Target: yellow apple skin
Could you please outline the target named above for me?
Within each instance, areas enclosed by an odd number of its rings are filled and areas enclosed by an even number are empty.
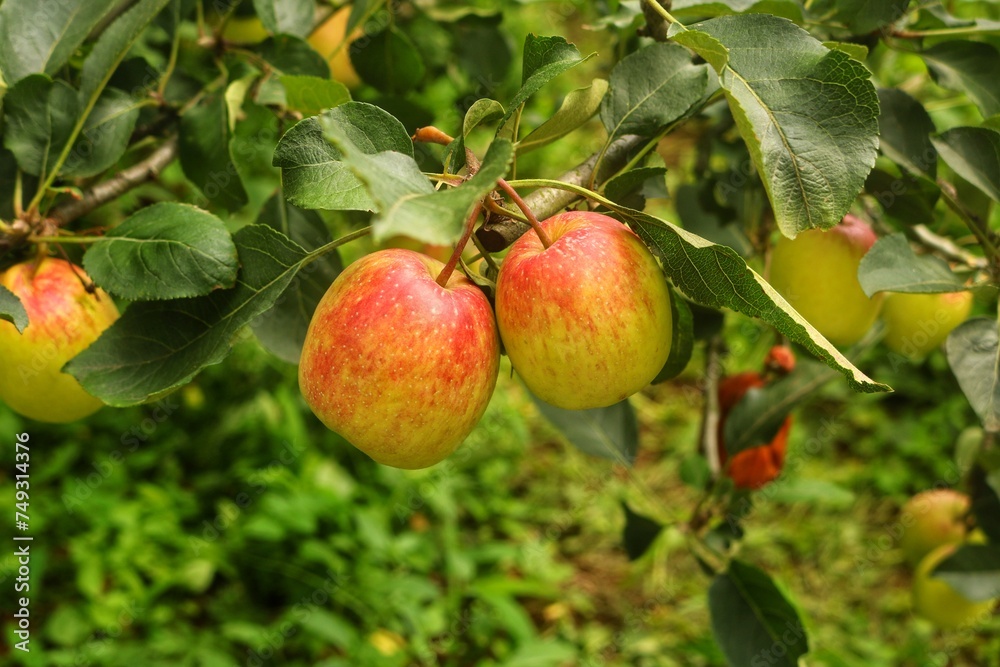
[[[918,563],[930,552],[943,545],[962,543],[966,539],[967,527],[965,520],[970,510],[970,498],[965,494],[949,489],[936,489],[919,493],[910,499],[901,509],[900,520],[903,530],[900,542],[900,547],[907,561],[912,564]]]
[[[419,253],[402,249],[384,249],[356,260],[336,279],[318,305],[307,332],[299,368],[299,388],[312,411],[326,425],[379,463],[405,469],[424,468],[439,462],[454,451],[481,418],[493,393],[499,369],[499,340],[491,306],[484,293],[459,272],[452,273],[445,288],[435,282],[444,264]]]
[[[809,322],[834,345],[846,346],[858,342],[872,326],[878,314],[882,299],[881,293],[870,300],[862,290],[857,275],[860,260],[877,239],[868,223],[848,214],[840,224],[827,231],[815,229],[802,232],[794,239],[782,237],[773,249],[770,266],[769,279],[772,286]]]
[[[996,601],[990,600],[978,602],[970,600],[962,595],[942,579],[932,577],[931,573],[938,564],[953,553],[958,546],[951,544],[938,547],[923,558],[915,571],[912,591],[914,611],[941,629],[952,629],[976,624],[990,613]]]
[[[93,294],[87,292],[82,281],[90,282],[83,270],[62,259],[44,258],[39,261],[26,262],[12,266],[0,276],[0,283],[20,298],[30,322],[21,335],[10,322],[0,321],[0,399],[18,413],[39,421],[54,423],[68,423],[89,416],[105,404],[85,391],[74,377],[60,371],[66,363],[96,340],[118,317],[118,310],[108,295],[98,288]]]
[[[349,43],[364,34],[361,30],[357,29],[345,40],[347,24],[352,8],[348,5],[336,11],[310,34],[307,41],[314,49],[328,61],[333,79],[342,83],[349,89],[355,89],[361,84],[361,80],[350,59],[349,52]]]
[[[654,378],[669,356],[672,326],[669,288],[654,257],[630,228],[611,218],[594,212],[572,211],[549,218],[540,224],[552,242],[546,250],[535,231],[528,231],[512,245],[498,272],[495,310],[501,337],[514,368],[534,395],[557,407],[577,410],[609,406],[639,391]]]
[[[268,38],[269,34],[258,17],[252,16],[232,16],[224,27],[221,37],[225,40],[236,45],[253,45],[262,42]]]
[[[881,316],[886,325],[885,345],[891,350],[914,360],[921,359],[944,342],[950,332],[967,319],[972,307],[973,297],[970,291],[934,294],[909,294],[899,293],[889,294],[885,300]]]

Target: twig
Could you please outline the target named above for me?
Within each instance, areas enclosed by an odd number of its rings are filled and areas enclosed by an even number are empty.
[[[714,336],[707,345],[707,351],[704,396],[704,406],[702,424],[701,442],[703,451],[713,476],[717,476],[721,469],[721,464],[719,454],[718,430],[721,410],[718,395],[718,385],[722,370],[720,358],[722,339],[718,336]]]
[[[948,260],[966,265],[974,269],[981,270],[988,268],[988,262],[985,258],[976,256],[959,246],[950,239],[940,236],[932,231],[923,224],[911,226],[911,231],[918,242]]]

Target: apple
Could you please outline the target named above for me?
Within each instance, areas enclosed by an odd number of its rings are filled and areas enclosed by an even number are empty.
[[[902,508],[900,518],[902,533],[900,540],[900,546],[907,561],[915,565],[930,552],[943,545],[961,543],[966,539],[967,527],[965,519],[970,509],[970,498],[965,494],[949,489],[937,489],[922,492],[912,497]]]
[[[455,450],[482,417],[495,387],[499,365],[499,340],[491,305],[483,293],[458,271],[450,275],[444,288],[435,281],[445,265],[429,257],[406,249],[384,249],[360,258],[338,276],[319,303],[307,331],[299,367],[299,386],[311,410],[329,428],[380,463],[404,469],[424,468],[439,462]]]
[[[357,28],[348,38],[346,32],[348,20],[351,12],[351,5],[343,7],[336,11],[310,34],[307,41],[314,49],[328,61],[333,79],[342,83],[349,89],[357,88],[362,82],[350,59],[349,50],[349,43],[364,34],[361,30]]]
[[[566,409],[585,409],[609,406],[633,394],[649,383],[663,366],[669,354],[672,322],[669,289],[657,261],[632,230],[610,217],[593,212],[571,211],[548,218],[540,224],[552,244],[546,249],[535,230],[528,231],[512,245],[498,272],[496,295],[497,323],[510,361],[529,389],[547,403]]]
[[[867,223],[852,215],[846,215],[840,224],[827,231],[813,229],[799,233],[794,239],[782,237],[774,247],[770,263],[769,280],[772,286],[809,322],[828,340],[837,345],[850,345],[859,341],[871,327],[877,317],[882,298],[881,293],[870,299],[862,290],[857,275],[860,261],[876,240],[875,233]]]
[[[921,560],[914,574],[912,593],[914,610],[919,614],[939,627],[945,629],[952,629],[976,624],[991,612],[996,600],[973,601],[966,598],[945,581],[931,576],[933,569],[956,550],[957,545],[945,544],[934,549]]]
[[[89,416],[104,405],[99,399],[86,392],[74,377],[60,371],[65,364],[97,339],[118,317],[118,310],[109,296],[97,287],[91,294],[85,287],[90,281],[83,269],[62,259],[44,258],[39,261],[28,261],[10,267],[0,275],[0,283],[21,299],[30,323],[20,335],[13,324],[0,320],[0,399],[21,415],[43,422],[68,423]]]
[[[966,320],[971,310],[973,298],[971,291],[949,293],[927,294],[894,293],[888,295],[884,303],[881,316],[886,325],[885,343],[890,350],[914,360],[922,358],[942,343],[953,329]]]

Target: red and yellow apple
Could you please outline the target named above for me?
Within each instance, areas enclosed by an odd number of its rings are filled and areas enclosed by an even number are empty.
[[[950,332],[967,319],[971,309],[973,299],[971,291],[949,293],[927,294],[892,293],[887,296],[883,306],[881,316],[886,325],[885,343],[890,350],[912,359],[920,359],[944,342]]]
[[[873,324],[878,314],[882,299],[881,293],[870,299],[862,289],[857,276],[860,261],[876,240],[876,235],[867,223],[852,215],[846,215],[840,224],[827,231],[813,229],[799,233],[793,240],[783,237],[774,247],[769,270],[769,282],[803,317],[831,342],[837,345],[850,345],[860,340]]]
[[[935,489],[916,494],[902,508],[899,521],[902,527],[900,546],[907,561],[914,565],[919,562],[929,553],[940,546],[965,542],[967,531],[966,518],[970,509],[970,498],[965,494],[949,489]]]
[[[639,391],[655,377],[669,355],[672,323],[669,289],[658,263],[634,232],[618,221],[598,213],[573,211],[553,216],[540,224],[552,243],[547,249],[533,229],[513,243],[499,270],[496,295],[497,323],[510,361],[529,389],[542,400],[565,409],[587,409],[611,405]]]
[[[921,560],[914,574],[912,593],[914,609],[917,613],[941,628],[952,629],[976,624],[990,614],[996,600],[974,601],[967,598],[957,591],[945,580],[931,576],[933,569],[956,550],[957,544],[945,544],[934,549]]]
[[[424,468],[439,462],[455,450],[483,415],[495,387],[499,365],[499,341],[492,309],[485,295],[458,271],[451,274],[444,288],[435,282],[444,265],[439,261],[407,249],[383,249],[355,261],[336,279],[318,305],[308,329],[300,361],[299,385],[307,403],[325,425],[380,463],[404,469]]]
[[[333,79],[342,83],[349,89],[357,88],[362,82],[350,59],[349,50],[349,43],[364,34],[362,30],[356,29],[347,38],[347,25],[352,7],[348,5],[337,10],[308,36],[308,42],[314,49],[328,61]]]
[[[118,318],[118,310],[108,295],[98,288],[89,293],[84,285],[91,282],[82,269],[62,259],[44,258],[14,265],[0,275],[0,283],[19,298],[27,313],[29,324],[21,334],[10,322],[0,321],[0,399],[21,415],[44,422],[61,423],[71,422],[89,416],[104,405],[100,400],[86,392],[74,377],[60,371],[65,364],[97,339]]]

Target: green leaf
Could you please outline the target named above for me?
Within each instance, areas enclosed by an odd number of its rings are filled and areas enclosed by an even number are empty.
[[[823,365],[803,359],[790,374],[764,387],[749,389],[730,411],[725,420],[723,438],[728,455],[733,456],[744,450],[771,443],[793,408],[835,377],[834,371]]]
[[[426,73],[426,67],[419,51],[409,37],[392,25],[390,28],[367,38],[353,42],[350,48],[351,61],[362,80],[383,92],[400,94],[408,91],[420,84]]]
[[[963,392],[987,431],[1000,430],[1000,351],[996,321],[988,318],[974,318],[965,322],[950,333],[946,342],[946,351],[949,364]]]
[[[939,219],[934,207],[940,197],[940,188],[935,182],[921,175],[909,172],[904,172],[894,163],[885,158],[880,158],[879,162],[869,175],[865,184],[865,190],[878,200],[886,214],[906,225],[924,224],[929,225],[934,223]]]
[[[962,544],[954,553],[943,560],[932,572],[933,577],[942,579],[963,596],[972,601],[984,601],[1000,597],[1000,545]]]
[[[622,506],[625,514],[625,524],[623,532],[623,544],[630,561],[634,561],[641,557],[653,544],[663,528],[661,524],[645,516],[633,512],[627,503],[622,502]]]
[[[79,113],[76,92],[63,81],[53,82],[47,75],[39,74],[23,78],[9,90],[4,98],[5,125],[3,133],[4,146],[13,153],[21,170],[36,176],[47,176],[55,166],[58,157],[69,138]]]
[[[988,195],[992,200],[1000,202],[1000,131],[983,127],[957,127],[931,138],[941,157],[955,172]]]
[[[537,398],[532,396],[541,414],[561,432],[571,444],[584,453],[608,459],[629,466],[634,462],[638,447],[638,425],[635,411],[627,399],[609,407],[576,411],[554,407]]]
[[[503,117],[504,113],[503,105],[492,99],[484,98],[475,101],[466,112],[463,122],[462,131],[447,147],[444,157],[443,162],[448,172],[456,173],[466,166],[466,159],[465,140],[472,131],[482,124],[496,121]]]
[[[501,120],[498,135],[511,139],[512,128],[508,127],[507,122],[526,100],[543,86],[554,78],[590,57],[582,58],[576,47],[559,36],[546,37],[529,34],[525,40],[523,51],[522,86],[514,96]]]
[[[676,190],[674,200],[676,212],[682,224],[683,228],[712,242],[730,247],[742,256],[748,257],[754,253],[753,247],[738,219],[738,212],[734,209],[723,206],[716,198],[716,179],[704,179],[698,184],[682,184]],[[741,192],[739,197],[744,198]]]
[[[849,42],[829,41],[825,41],[821,44],[829,49],[842,51],[855,60],[859,62],[864,63],[867,58],[869,51],[865,45]]]
[[[890,387],[872,380],[860,371],[799,314],[760,276],[746,265],[745,261],[731,248],[714,244],[677,226],[644,213],[622,208],[615,209],[661,259],[666,273],[673,283],[689,300],[715,308],[728,308],[762,320],[774,327],[791,340],[802,345],[832,368],[841,372],[855,390],[865,392],[887,391]]]
[[[933,179],[936,175],[938,154],[930,138],[936,129],[929,115],[920,103],[902,90],[882,88],[878,90],[880,109],[879,121],[880,143],[880,151],[903,168],[918,174],[925,174]]]
[[[875,161],[878,138],[878,100],[867,68],[840,51],[830,51],[801,28],[786,20],[760,13],[717,18],[691,26],[686,32],[673,25],[668,33],[676,41],[695,50],[715,68],[737,124],[770,199],[779,229],[788,238],[813,227],[829,228],[838,223],[854,201]]]
[[[790,505],[801,506],[806,504],[838,510],[850,509],[858,500],[851,490],[837,484],[823,479],[809,479],[798,477],[784,479],[769,488],[767,495],[769,501],[778,502]]]
[[[98,175],[114,165],[126,151],[139,114],[140,102],[123,91],[107,87],[97,101],[60,171],[60,176],[70,178],[84,178]]]
[[[903,233],[896,233],[879,239],[865,255],[862,259],[859,267],[858,276],[861,286],[867,296],[871,297],[878,292],[933,293],[954,292],[966,289],[964,284],[951,270],[947,263],[932,255],[917,256]]]
[[[936,82],[943,87],[967,94],[977,105],[985,117],[1000,113],[1000,81],[996,74],[1000,69],[1000,52],[992,44],[962,40],[953,40],[939,43],[924,51],[920,52]]]
[[[609,180],[603,187],[603,193],[607,198],[620,205],[639,210],[644,210],[647,198],[669,198],[665,178],[667,171],[665,167],[641,167],[631,169]]]
[[[329,79],[331,75],[329,63],[302,38],[291,35],[280,34],[269,38],[256,47],[257,53],[281,75],[297,75],[318,77],[324,79]]]
[[[232,155],[227,106],[223,95],[215,93],[190,109],[180,118],[179,153],[180,163],[185,175],[202,193],[211,204],[235,211],[249,202],[248,197]]]
[[[709,92],[709,71],[707,65],[693,65],[689,51],[676,44],[656,43],[633,53],[623,59],[612,69],[609,80],[609,92],[601,104],[600,118],[611,140],[625,134],[653,135],[674,121],[682,117]]]
[[[19,298],[8,289],[0,284],[0,319],[11,323],[15,326],[19,333],[23,333],[24,329],[28,326],[29,322],[27,313]]]
[[[556,113],[518,142],[517,147],[518,155],[540,148],[561,138],[582,126],[597,112],[608,89],[608,81],[601,79],[595,79],[590,86],[572,91],[565,98]]]
[[[911,0],[823,0],[808,4],[813,16],[822,16],[825,21],[834,21],[846,25],[854,35],[864,35],[879,30],[889,30],[892,24],[904,16]]]
[[[972,512],[975,517],[977,527],[981,528],[988,537],[991,543],[1000,544],[1000,474],[994,472],[988,475],[982,467],[976,465],[970,472],[968,485],[972,503]],[[980,431],[978,440],[982,441],[982,432]]]
[[[314,22],[315,0],[252,0],[257,15],[267,30],[273,34],[288,34],[305,38],[311,30]]]
[[[667,361],[652,382],[653,385],[676,377],[687,367],[693,353],[694,345],[694,319],[690,308],[685,300],[675,293],[671,293],[671,300],[671,345]]]
[[[304,266],[270,309],[259,316],[250,324],[257,338],[268,351],[283,360],[294,364],[298,363],[310,321],[317,305],[343,267],[339,253],[333,249]],[[279,192],[264,205],[257,222],[276,229],[307,251],[311,251],[329,243],[334,239],[318,214],[285,203]]]
[[[765,13],[783,17],[801,23],[803,18],[801,5],[793,0],[675,0],[672,4],[671,14],[679,18],[684,17],[701,18],[748,13]]]
[[[344,162],[341,152],[324,138],[321,121],[340,128],[363,153],[370,155],[385,151],[392,151],[412,157],[413,147],[409,135],[399,121],[389,113],[372,105],[358,102],[348,102],[313,118],[306,119],[293,126],[280,140],[274,154],[273,165],[281,168],[284,193],[289,202],[306,209],[361,210],[374,210],[376,206],[363,185]]]
[[[307,116],[312,116],[350,101],[352,97],[346,86],[339,82],[312,76],[286,75],[279,78],[285,93],[285,105],[287,109],[298,111]]]
[[[239,230],[234,236],[241,268],[235,287],[190,299],[133,303],[124,313],[98,340],[64,367],[64,371],[76,377],[87,391],[111,405],[120,407],[138,404],[159,393],[187,383],[205,366],[218,363],[226,356],[237,332],[271,307],[298,271],[306,255],[302,248],[268,226],[250,225]]]
[[[716,576],[709,590],[709,607],[714,636],[730,665],[748,667],[764,660],[766,664],[781,667],[796,667],[800,657],[808,652],[808,641],[805,629],[796,611],[766,573],[755,567],[738,560],[733,560],[725,573]]]
[[[94,244],[84,255],[84,268],[97,284],[113,294],[131,300],[156,300],[200,296],[221,288],[228,288],[234,285],[238,271],[236,247],[224,223],[214,215],[190,205],[170,202],[162,202],[143,208],[107,233],[104,239]]]
[[[12,86],[28,75],[40,73],[54,74],[65,64],[91,31],[110,9],[117,4],[114,0],[43,0],[38,2],[11,1],[0,4],[0,69],[7,86]]]

